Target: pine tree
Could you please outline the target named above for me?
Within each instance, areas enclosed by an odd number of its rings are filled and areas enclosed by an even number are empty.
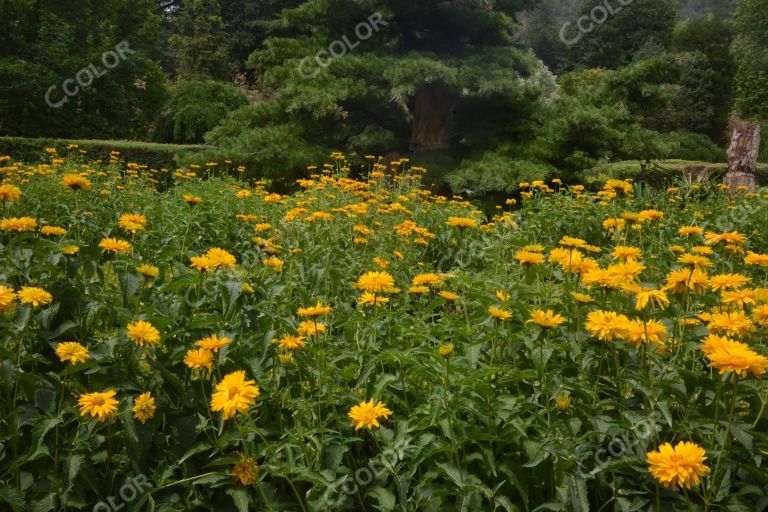
[[[178,74],[183,78],[226,80],[230,78],[230,72],[227,36],[224,30],[224,25],[218,0],[185,0],[182,5],[176,21],[176,32],[169,39],[169,45],[175,51],[178,61]]]
[[[519,98],[527,94],[523,80],[539,62],[534,56],[513,46],[516,27],[513,15],[526,4],[522,1],[500,0],[423,1],[385,0],[366,2],[355,0],[309,0],[282,12],[280,18],[266,25],[271,37],[251,57],[260,88],[273,100],[233,114],[228,122],[211,134],[210,139],[221,147],[256,153],[260,163],[285,166],[266,157],[287,141],[321,153],[330,148],[350,147],[373,150],[442,150],[456,147],[463,135],[455,120],[467,114],[467,106],[485,100],[504,98],[490,112],[501,124],[510,121],[501,115],[508,110],[509,98]],[[255,147],[256,142],[270,147]]]

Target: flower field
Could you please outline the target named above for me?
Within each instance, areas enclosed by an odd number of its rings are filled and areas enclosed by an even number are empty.
[[[311,511],[515,511],[768,510],[768,386],[761,378],[768,367],[768,194],[724,190],[716,184],[685,184],[662,191],[613,179],[594,191],[557,182],[522,184],[522,195],[487,217],[464,199],[435,196],[420,186],[423,170],[404,160],[386,166],[373,162],[353,179],[342,154],[309,172],[292,195],[271,193],[265,183],[247,181],[233,168],[209,178],[210,169],[154,170],[118,160],[90,164],[75,152],[65,158],[50,151],[50,164],[29,165],[2,158],[0,241],[0,360],[0,510]]]

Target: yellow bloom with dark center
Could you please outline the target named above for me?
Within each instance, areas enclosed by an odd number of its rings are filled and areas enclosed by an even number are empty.
[[[62,236],[66,234],[67,230],[61,227],[55,226],[44,226],[40,228],[40,233],[45,236]]]
[[[115,399],[116,391],[112,390],[102,392],[97,392],[85,394],[81,394],[78,401],[78,405],[81,415],[85,416],[89,415],[95,418],[101,423],[113,417],[117,411],[118,401]]]
[[[137,397],[132,408],[133,417],[144,423],[153,417],[156,411],[156,405],[154,397],[152,397],[150,392],[145,392]]]
[[[22,287],[17,294],[19,301],[23,304],[30,304],[35,307],[43,305],[49,305],[52,301],[52,295],[43,289],[36,287]]]
[[[239,480],[241,484],[245,486],[256,483],[258,480],[258,476],[259,466],[252,457],[245,456],[241,456],[241,461],[235,464],[230,472],[232,476]]]
[[[527,265],[540,264],[545,261],[544,255],[538,252],[528,251],[524,250],[519,251],[515,252],[514,257],[520,264]]]
[[[297,314],[300,316],[314,318],[331,312],[331,307],[325,306],[318,299],[317,304],[313,306],[303,307],[298,309]]]
[[[193,206],[199,204],[203,202],[203,199],[197,196],[195,196],[190,194],[186,194],[182,196],[182,198],[188,205]]]
[[[35,219],[30,217],[21,217],[19,218],[4,218],[0,220],[0,230],[5,231],[28,232],[37,230],[37,223]]]
[[[706,355],[710,361],[709,366],[718,369],[720,374],[724,374],[730,372],[734,372],[739,375],[744,376],[749,372],[757,376],[761,376],[768,367],[768,358],[759,354],[753,350],[747,345],[738,341],[726,340],[722,340],[712,347]]]
[[[473,218],[461,217],[452,217],[448,217],[447,225],[451,227],[457,227],[462,229],[471,228],[476,228],[478,225],[477,220]]]
[[[358,280],[355,284],[355,287],[363,291],[379,294],[380,293],[392,293],[395,288],[395,284],[393,276],[387,272],[377,271],[370,271],[372,272],[367,272],[360,276]]]
[[[184,364],[192,369],[213,369],[213,352],[204,348],[200,348],[198,349],[192,349],[188,350],[184,358]]]
[[[0,186],[0,202],[7,203],[12,203],[18,200],[21,196],[21,191],[18,187],[9,184],[5,184]]]
[[[58,344],[55,352],[62,362],[68,362],[72,364],[76,364],[79,362],[83,362],[89,359],[89,355],[86,347],[76,342],[62,342]]]
[[[366,427],[368,429],[380,427],[379,419],[386,419],[392,415],[392,411],[386,407],[384,403],[380,401],[375,404],[373,398],[367,402],[364,401],[352,407],[348,413],[350,419],[356,430]]]
[[[625,338],[629,321],[625,315],[610,311],[597,310],[588,313],[586,327],[590,334],[602,341],[608,341]]]
[[[86,190],[90,189],[92,185],[90,181],[86,178],[80,174],[65,174],[60,182],[60,184],[63,186],[76,191],[81,189]]]
[[[490,306],[487,311],[495,318],[501,321],[505,321],[509,319],[513,316],[511,312],[505,309],[494,306]]]
[[[656,450],[646,454],[649,471],[659,483],[665,487],[674,487],[678,486],[690,489],[691,485],[699,485],[701,478],[711,471],[704,463],[707,459],[705,450],[696,444],[682,440],[674,447],[669,443],[665,443]]]
[[[735,311],[731,312],[722,312],[712,313],[707,328],[709,332],[717,334],[724,334],[732,336],[743,336],[748,334],[754,330],[754,326],[750,318],[742,311]]]
[[[304,347],[306,344],[306,338],[302,336],[285,335],[281,338],[273,341],[275,343],[277,343],[280,348],[287,350],[297,350]]]
[[[219,338],[217,334],[213,333],[213,334],[196,342],[195,345],[201,348],[209,350],[214,353],[216,353],[223,347],[231,342],[231,338],[223,337]]]
[[[530,319],[525,322],[528,323],[534,323],[540,327],[546,329],[553,328],[565,323],[566,319],[562,315],[554,313],[550,308],[545,311],[543,310],[534,310],[530,311]]]
[[[16,298],[16,294],[12,288],[2,285],[0,285],[0,311],[7,309],[13,304]]]
[[[229,419],[237,413],[246,415],[249,407],[255,403],[256,398],[260,395],[260,391],[254,380],[246,380],[244,371],[235,371],[225,376],[220,383],[215,386],[215,391],[212,396],[210,405],[213,412],[221,411],[224,420]]]
[[[140,320],[127,325],[127,337],[141,347],[148,346],[154,346],[159,344],[161,339],[159,331],[150,323],[146,321]]]
[[[382,295],[378,295],[370,292],[363,292],[358,299],[358,305],[366,305],[381,306],[385,305],[391,301],[388,297]],[[411,287],[411,290],[417,288],[421,291],[419,292],[428,293],[430,289],[425,286],[421,286],[419,287]]]
[[[325,332],[327,327],[323,324],[315,321],[301,321],[298,327],[297,331],[300,335],[309,337],[316,336]]]
[[[99,244],[99,246],[102,250],[106,252],[128,254],[132,251],[132,244],[126,241],[114,238],[103,238]]]

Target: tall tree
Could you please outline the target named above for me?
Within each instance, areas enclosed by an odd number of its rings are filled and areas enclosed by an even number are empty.
[[[677,4],[675,0],[635,0],[631,2],[605,2],[605,0],[587,0],[582,8],[580,17],[572,22],[563,34],[566,41],[573,41],[572,47],[574,60],[586,67],[616,68],[627,64],[633,60],[636,54],[649,45],[669,46],[675,24]]]
[[[218,0],[185,0],[175,20],[175,32],[169,39],[169,45],[175,52],[178,62],[178,74],[183,78],[213,79],[226,80],[231,77],[229,62],[228,39],[224,29],[224,25]]]
[[[229,122],[211,134],[211,140],[221,146],[261,155],[276,154],[275,149],[255,146],[269,140],[277,144],[293,142],[322,151],[329,147],[348,147],[409,150],[441,150],[455,147],[462,137],[454,121],[467,113],[466,106],[473,102],[492,99],[497,103],[496,120],[507,109],[511,99],[526,94],[522,80],[537,64],[537,58],[512,46],[515,29],[514,14],[527,2],[511,0],[432,0],[417,2],[402,0],[377,0],[365,3],[352,0],[307,0],[296,7],[283,10],[279,19],[267,25],[270,36],[251,59],[261,88],[272,100],[232,115]],[[279,163],[267,160],[263,163],[274,166]]]
[[[0,133],[29,136],[108,137],[146,137],[164,96],[164,77],[156,61],[158,57],[158,36],[161,20],[154,0],[1,0],[0,6]]]

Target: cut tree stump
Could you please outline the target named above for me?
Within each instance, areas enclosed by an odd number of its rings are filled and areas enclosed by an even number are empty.
[[[731,142],[727,152],[728,162],[728,170],[724,178],[724,184],[728,186],[731,192],[743,187],[751,191],[755,189],[755,172],[757,164],[757,158],[761,141],[759,124],[755,122],[737,120],[734,125]]]

